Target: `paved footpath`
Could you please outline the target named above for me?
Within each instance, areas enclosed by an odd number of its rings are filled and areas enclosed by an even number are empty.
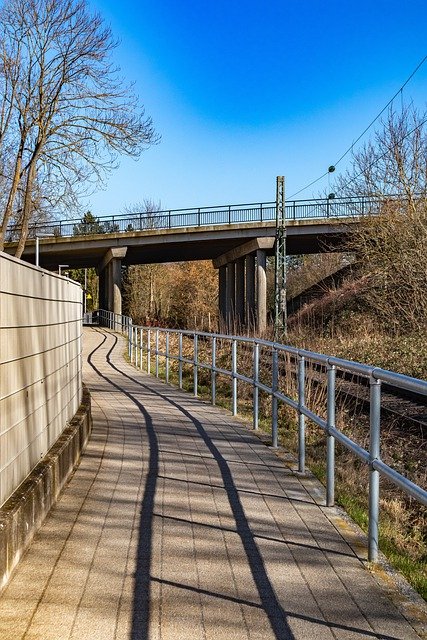
[[[92,394],[94,431],[81,464],[0,598],[0,640],[126,639],[139,640],[243,639],[358,640],[369,638],[410,640],[419,638],[390,602],[330,521],[288,466],[234,417],[137,371],[123,360],[123,339],[104,330],[91,328],[85,332],[85,351],[88,356],[84,376]]]

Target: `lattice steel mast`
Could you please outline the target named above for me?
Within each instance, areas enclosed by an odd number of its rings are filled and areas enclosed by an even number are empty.
[[[276,341],[286,334],[287,330],[286,282],[286,241],[285,206],[285,182],[283,176],[278,176],[276,182],[276,232],[275,255],[275,303],[274,326],[274,338]]]

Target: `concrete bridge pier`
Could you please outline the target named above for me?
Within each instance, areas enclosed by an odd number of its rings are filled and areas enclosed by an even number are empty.
[[[256,258],[256,253],[250,253],[245,258],[245,290],[246,294],[245,299],[245,313],[246,327],[248,330],[255,328],[256,318],[256,295],[255,280]]]
[[[229,333],[243,329],[248,330],[255,330],[258,334],[265,332],[267,325],[267,297],[266,274],[266,252],[274,246],[274,238],[262,237],[250,241],[224,254],[213,261],[214,267],[219,268],[219,308],[220,326]]]
[[[110,248],[99,265],[97,270],[99,275],[99,293],[100,307],[118,314],[122,314],[122,291],[121,266],[122,260],[125,256],[127,251],[127,247],[116,247]]]

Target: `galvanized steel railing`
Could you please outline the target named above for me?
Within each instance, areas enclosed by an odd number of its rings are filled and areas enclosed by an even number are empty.
[[[276,217],[276,202],[256,203],[158,211],[95,217],[90,221],[69,220],[32,224],[29,228],[29,238],[41,236],[67,237],[107,233],[130,232],[134,231],[237,224],[241,223],[274,221]],[[359,197],[355,198],[317,199],[288,201],[285,206],[286,220],[341,218],[377,214],[384,203],[384,198]],[[7,242],[19,238],[20,226],[10,226],[7,232]]]
[[[131,363],[142,369],[144,354],[147,372],[151,373],[153,357],[155,375],[159,377],[160,359],[164,360],[165,378],[168,383],[171,360],[178,362],[178,386],[183,387],[183,365],[190,365],[193,370],[193,394],[198,395],[198,369],[210,370],[211,401],[215,406],[217,375],[230,377],[232,414],[236,416],[238,409],[238,380],[252,386],[252,401],[253,429],[259,429],[259,391],[271,395],[271,438],[273,447],[278,447],[278,406],[280,401],[292,408],[298,414],[298,469],[302,474],[305,470],[305,418],[309,419],[324,431],[327,439],[326,484],[326,506],[333,506],[335,481],[335,441],[339,442],[369,467],[369,522],[368,535],[369,543],[368,556],[370,561],[376,561],[378,556],[379,488],[380,474],[427,507],[427,491],[414,483],[381,460],[380,446],[381,402],[381,384],[386,383],[427,397],[427,382],[378,368],[255,338],[170,329],[136,326],[129,317],[117,315],[107,311],[99,311],[99,323],[125,334],[128,342],[128,352]],[[369,449],[364,448],[344,434],[335,424],[336,410],[336,370],[353,373],[368,380],[370,388],[370,424]],[[327,388],[325,418],[309,409],[304,400],[309,371],[318,370],[320,366],[325,372]],[[296,366],[297,374],[296,397],[291,397],[284,392],[280,383],[283,357],[291,358]],[[251,348],[251,374],[247,375],[239,369],[238,347]],[[218,365],[218,344],[225,342],[230,346],[230,369]],[[271,378],[269,384],[262,380],[260,374],[260,350],[269,358]],[[199,356],[199,346],[201,342],[210,344],[209,352],[211,356],[209,361],[202,361]],[[183,349],[183,338],[192,340],[192,357],[186,356]],[[171,347],[171,336],[177,337],[177,351]],[[162,335],[165,349],[159,349]]]

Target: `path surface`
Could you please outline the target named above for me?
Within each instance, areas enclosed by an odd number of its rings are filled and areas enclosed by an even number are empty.
[[[85,335],[85,380],[92,393],[94,432],[78,470],[42,528],[0,599],[0,638],[4,640],[127,639],[137,640],[243,639],[392,639],[411,640],[419,637],[394,608],[309,493],[280,459],[231,416],[137,371],[122,360],[123,339],[101,329],[88,329]]]

